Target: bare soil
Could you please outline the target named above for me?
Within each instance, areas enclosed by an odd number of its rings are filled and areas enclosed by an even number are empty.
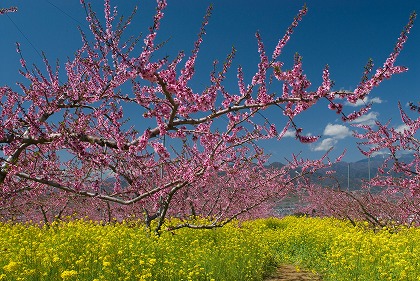
[[[320,276],[309,271],[305,270],[297,270],[295,266],[293,265],[281,265],[276,271],[273,275],[266,279],[264,280],[267,281],[321,281],[321,280]]]

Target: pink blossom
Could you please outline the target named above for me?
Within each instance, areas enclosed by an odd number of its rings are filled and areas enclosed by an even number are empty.
[[[0,15],[1,15],[12,12],[17,12],[18,10],[18,8],[14,6],[13,7],[7,8],[0,8]]]

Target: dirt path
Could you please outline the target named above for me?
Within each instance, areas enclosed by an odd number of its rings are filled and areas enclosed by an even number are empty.
[[[297,271],[295,266],[291,265],[281,265],[273,275],[265,280],[266,281],[321,281],[321,278],[317,275],[309,271],[303,270],[301,270]]]

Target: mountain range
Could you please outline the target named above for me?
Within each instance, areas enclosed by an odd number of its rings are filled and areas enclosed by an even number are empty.
[[[354,162],[343,162],[334,163],[328,170],[336,171],[328,179],[325,174],[326,169],[319,170],[311,176],[312,181],[323,186],[335,186],[339,185],[341,189],[355,190],[360,189],[364,181],[366,181],[377,175],[378,168],[383,165],[385,158],[379,155]],[[399,159],[404,162],[413,161],[413,155],[402,155]],[[276,161],[267,166],[274,168],[279,168],[285,165]]]

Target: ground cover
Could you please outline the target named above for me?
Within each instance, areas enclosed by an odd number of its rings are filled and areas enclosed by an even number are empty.
[[[361,222],[356,228],[347,222],[331,218],[327,219],[286,217],[282,219],[265,219],[246,222],[235,222],[223,228],[203,230],[180,229],[174,232],[166,231],[159,237],[145,230],[144,225],[133,223],[102,224],[90,221],[75,221],[55,223],[48,228],[30,224],[0,223],[0,280],[200,280],[320,280],[417,280],[417,274],[420,270],[420,247],[416,242],[420,237],[420,228],[406,228],[373,230]],[[298,276],[311,279],[290,279]]]

